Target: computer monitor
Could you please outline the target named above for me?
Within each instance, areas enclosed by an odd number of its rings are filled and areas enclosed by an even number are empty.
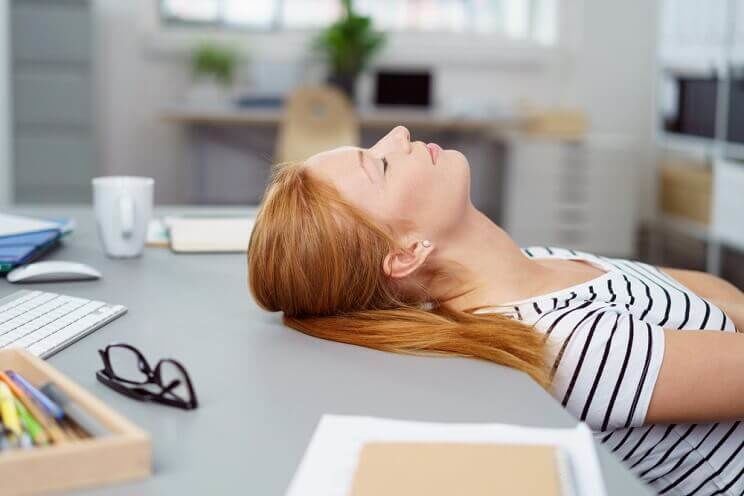
[[[690,77],[681,75],[674,77],[672,81],[676,88],[677,96],[673,111],[666,117],[665,129],[670,132],[699,137],[713,138],[715,134],[717,99],[718,79],[714,77]]]
[[[430,71],[426,70],[379,70],[376,75],[375,94],[374,103],[378,106],[410,106],[428,108],[432,103],[432,76]]]

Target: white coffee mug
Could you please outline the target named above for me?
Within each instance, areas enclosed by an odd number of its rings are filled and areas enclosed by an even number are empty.
[[[146,177],[122,176],[107,176],[92,179],[94,208],[99,235],[105,252],[108,256],[119,258],[135,257],[141,255],[145,244],[148,226],[152,213],[154,179]]]

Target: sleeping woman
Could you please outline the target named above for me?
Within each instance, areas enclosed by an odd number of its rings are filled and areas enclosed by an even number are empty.
[[[258,304],[269,311],[281,311],[287,326],[312,336],[392,352],[415,354],[445,354],[482,359],[524,371],[552,394],[573,416],[589,425],[600,440],[636,474],[662,495],[742,495],[744,488],[744,338],[736,329],[744,330],[744,293],[725,281],[703,273],[665,268],[556,247],[518,247],[508,234],[474,207],[469,196],[469,163],[460,152],[412,140],[405,127],[397,127],[369,149],[345,147],[318,154],[300,163],[283,164],[275,170],[253,229],[248,256],[250,289]]]

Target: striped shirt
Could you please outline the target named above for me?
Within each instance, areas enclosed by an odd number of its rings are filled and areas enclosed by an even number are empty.
[[[575,416],[589,425],[597,437],[631,470],[662,495],[743,495],[744,491],[744,426],[741,421],[691,424],[644,424],[645,418],[664,353],[664,329],[735,332],[734,324],[720,308],[702,298],[654,266],[638,262],[604,257],[556,247],[523,247],[523,253],[530,258],[553,258],[585,261],[605,271],[603,275],[587,282],[552,293],[481,310],[506,314],[531,325],[546,336],[552,359],[552,395]]]

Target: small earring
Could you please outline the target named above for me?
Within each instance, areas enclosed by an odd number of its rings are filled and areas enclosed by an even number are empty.
[[[422,242],[422,246],[426,248],[430,248],[432,246],[432,242],[429,240],[423,240]]]

